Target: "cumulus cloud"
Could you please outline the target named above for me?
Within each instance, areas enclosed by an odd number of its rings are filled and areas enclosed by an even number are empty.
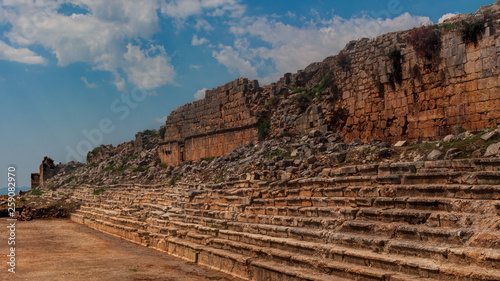
[[[272,82],[284,73],[302,69],[312,62],[321,60],[328,56],[337,54],[349,41],[358,39],[362,37],[372,37],[389,32],[408,29],[414,27],[432,23],[428,17],[417,17],[406,13],[392,19],[373,18],[367,15],[346,19],[336,16],[329,19],[318,19],[301,26],[290,25],[268,17],[244,17],[241,21],[231,23],[230,31],[238,38],[252,38],[265,43],[260,45],[255,43],[240,47],[242,40],[235,40],[234,46],[224,46],[221,51],[212,53],[219,62],[227,67],[230,73],[239,72],[240,75],[256,77],[257,72],[260,72],[269,65],[269,60],[274,66],[274,70],[260,78],[265,83]]]
[[[202,14],[206,10],[213,10],[215,11],[209,15],[216,16],[221,16],[228,12],[230,16],[234,17],[242,14],[245,10],[245,6],[238,4],[239,0],[171,0],[164,3],[163,4],[161,9],[162,13],[169,16],[173,18],[184,19],[190,16],[198,15]]]
[[[191,42],[192,46],[198,46],[209,43],[210,41],[208,39],[201,37],[203,38],[198,38],[196,34],[195,35],[194,34]]]
[[[46,60],[42,57],[37,55],[37,54],[26,48],[19,48],[17,49],[11,46],[0,40],[0,60],[5,60],[18,62],[22,63],[33,64],[45,64]]]
[[[86,77],[81,77],[81,79],[85,84],[87,88],[95,88],[98,86],[94,83],[89,83]]]
[[[157,122],[162,124],[166,122],[167,118],[167,116],[163,116],[165,117],[159,117],[155,118],[155,122],[156,120]]]
[[[196,22],[195,26],[194,26],[197,31],[205,30],[205,31],[209,32],[214,30],[214,28],[207,20],[200,18],[199,17],[196,21]]]
[[[3,21],[10,23],[11,29],[4,34],[12,42],[21,46],[40,45],[49,50],[56,56],[58,66],[64,66],[77,62],[84,62],[89,64],[96,70],[110,71],[114,77],[114,83],[119,90],[126,91],[126,86],[128,82],[147,89],[157,87],[167,83],[173,83],[175,72],[169,58],[160,46],[146,43],[147,47],[142,48],[141,44],[132,45],[124,43],[132,39],[141,38],[148,41],[152,35],[160,31],[157,11],[161,8],[160,2],[155,0],[145,1],[126,0],[120,1],[86,0],[74,0],[71,5],[90,11],[88,13],[66,15],[57,12],[61,5],[61,1],[55,0],[44,1],[2,1],[2,9]],[[161,50],[152,55],[151,49]],[[122,73],[126,73],[127,77],[122,77]]]
[[[195,100],[200,100],[204,98],[205,96],[205,94],[207,90],[207,88],[203,88],[203,89],[198,90],[195,94],[194,96]]]
[[[147,50],[141,50],[139,46],[135,46],[130,43],[127,46],[127,51],[124,55],[124,68],[130,82],[144,89],[152,89],[168,83],[174,84],[174,79],[176,74],[173,67],[170,63],[170,58],[166,55],[163,47],[159,46],[153,46]],[[154,53],[159,53],[156,55],[151,55]]]
[[[438,20],[438,23],[442,23],[446,20],[452,18],[458,14],[455,13],[448,13],[444,15]]]
[[[197,70],[202,68],[202,65],[194,64],[192,64],[188,67],[191,69],[196,69]]]
[[[238,51],[234,49],[230,46],[223,46],[221,50],[212,52],[212,56],[221,64],[225,65],[228,69],[231,74],[241,76],[247,77],[252,79],[257,78],[258,75],[256,67],[252,66],[251,60],[245,60]]]

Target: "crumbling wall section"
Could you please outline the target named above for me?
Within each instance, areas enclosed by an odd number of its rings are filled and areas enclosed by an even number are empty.
[[[249,141],[256,141],[258,137],[259,116],[264,99],[257,93],[259,86],[257,81],[250,81],[244,77],[207,91],[205,98],[185,105],[173,111],[167,118],[162,139],[161,138],[159,153],[162,163],[174,166],[184,161],[196,161],[205,158],[223,155],[233,149],[239,144],[244,144]]]
[[[273,115],[273,137],[286,133],[306,133],[312,129],[340,132],[346,142],[358,138],[366,141],[377,139],[392,142],[400,140],[434,140],[452,133],[455,126],[461,126],[468,130],[477,130],[497,126],[500,122],[500,39],[500,4],[494,4],[471,15],[462,15],[436,27],[439,32],[440,46],[436,55],[430,57],[419,54],[408,40],[412,30],[386,34],[372,39],[363,38],[349,43],[338,55],[327,58],[322,62],[313,64],[294,74],[287,74],[274,85],[289,91],[282,98]],[[475,43],[464,41],[464,32],[466,25],[481,23],[484,28],[478,35],[479,40]],[[324,79],[327,83],[324,87],[319,86]]]

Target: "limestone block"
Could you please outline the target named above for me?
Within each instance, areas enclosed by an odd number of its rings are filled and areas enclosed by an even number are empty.
[[[484,155],[484,157],[496,156],[500,154],[500,141],[499,143],[493,144],[488,147]]]
[[[481,137],[482,140],[487,141],[500,137],[499,136],[498,130],[497,132],[496,130],[485,134],[482,136]]]
[[[431,151],[427,156],[427,160],[431,161],[435,161],[441,158],[443,153],[441,151],[434,149],[436,150]]]

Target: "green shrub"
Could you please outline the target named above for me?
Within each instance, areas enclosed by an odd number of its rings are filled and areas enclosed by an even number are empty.
[[[102,187],[98,189],[94,189],[93,194],[94,195],[98,195],[102,192],[103,192],[109,188],[107,187]]]
[[[338,61],[338,63],[342,70],[346,72],[351,70],[351,57],[342,53],[340,54],[339,54],[337,59]]]
[[[415,50],[418,55],[426,58],[430,60],[438,56],[438,54],[441,48],[441,40],[440,31],[434,26],[423,26],[425,27],[415,28],[410,31],[408,36],[406,40]]]
[[[148,170],[148,167],[137,167],[132,169],[134,170],[132,171],[139,172],[143,172]]]
[[[446,31],[447,32],[449,32],[455,30],[456,26],[455,27],[455,23],[445,23],[441,25],[440,24],[439,29]]]
[[[320,98],[321,96],[321,92],[325,89],[327,85],[330,80],[331,76],[330,74],[327,74],[322,80],[318,86],[313,90],[315,98]]]
[[[216,157],[217,156],[211,156],[213,157],[209,157],[201,158],[201,161],[209,161],[209,162],[213,161]]]
[[[113,164],[109,166],[104,168],[101,172],[111,171],[115,170],[114,169],[115,164]]]
[[[71,177],[65,180],[64,183],[67,184],[73,181],[79,179],[75,176]]]
[[[263,108],[264,109],[270,109],[272,106],[272,102],[269,102],[262,106]]]
[[[306,91],[306,88],[304,87],[299,87],[297,88],[292,90],[292,93],[296,93],[304,91]]]
[[[269,119],[265,119],[259,124],[258,129],[258,136],[259,140],[264,140],[267,136],[270,130],[271,125]]]
[[[124,159],[125,162],[129,162],[130,161],[138,158],[138,155],[133,155],[135,156],[128,157]]]
[[[172,177],[168,183],[168,186],[171,186],[175,184],[176,182],[177,181],[181,179],[180,175],[174,175],[176,176]]]
[[[158,130],[158,134],[160,138],[164,138],[166,132],[166,128],[165,127],[161,127],[159,131]]]
[[[281,157],[286,159],[290,159],[291,158],[289,154],[280,150],[276,150],[265,154],[265,156],[267,159],[271,159],[275,157]]]
[[[313,98],[313,94],[314,95],[312,91],[310,91],[308,92],[299,94],[299,99],[303,101],[311,102]]]
[[[130,168],[127,167],[120,167],[113,170],[119,173],[122,173],[126,170]]]
[[[319,85],[310,91],[302,93],[299,95],[299,99],[311,102],[314,98],[319,99],[321,96],[322,91],[325,89],[331,78],[331,74],[327,74],[322,80]]]
[[[31,195],[38,196],[42,195],[44,192],[42,190],[38,189],[32,189],[29,194]]]
[[[462,32],[462,37],[463,41],[467,44],[471,44],[477,45],[478,41],[481,39],[483,34],[485,30],[485,23],[482,21],[478,22],[472,23],[465,23]]]
[[[164,163],[160,163],[159,166],[163,168],[167,167],[168,166]]]

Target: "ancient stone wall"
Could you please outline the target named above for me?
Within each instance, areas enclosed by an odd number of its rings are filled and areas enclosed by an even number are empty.
[[[477,12],[476,14],[457,17],[438,27],[441,45],[436,56],[429,58],[418,54],[407,39],[412,31],[406,31],[386,34],[372,39],[365,38],[349,43],[338,56],[330,57],[319,63],[313,63],[304,70],[292,75],[287,75],[278,82],[276,86],[294,89],[301,87],[312,89],[326,77],[330,77],[329,86],[335,85],[335,90],[330,87],[322,92],[330,99],[317,99],[312,102],[313,106],[319,106],[319,114],[312,114],[312,107],[298,116],[293,116],[295,109],[278,113],[273,127],[306,132],[311,129],[339,131],[347,142],[358,137],[366,141],[375,138],[391,142],[403,139],[410,140],[422,140],[435,139],[453,133],[453,127],[460,126],[468,130],[476,130],[495,126],[500,123],[500,60],[498,56],[500,49],[500,4],[494,4]],[[480,32],[478,43],[465,43],[463,37],[466,24],[479,23],[484,23],[484,32]],[[400,53],[401,57],[393,60],[390,52]],[[395,62],[401,66],[400,80],[395,66]],[[282,103],[287,99],[286,94]]]
[[[183,161],[200,159],[225,154],[238,144],[257,139],[259,120],[271,123],[270,136],[307,133],[312,129],[339,132],[345,142],[358,138],[367,141],[378,139],[393,143],[400,140],[435,140],[452,133],[458,125],[470,131],[493,127],[500,124],[500,57],[500,3],[481,8],[476,14],[458,16],[433,27],[439,41],[432,53],[422,54],[411,42],[410,37],[416,38],[418,42],[426,41],[429,34],[416,36],[413,30],[390,33],[371,39],[363,38],[349,43],[338,55],[310,65],[294,74],[287,74],[276,83],[260,88],[257,82],[241,78],[207,92],[205,99],[185,105],[172,112],[163,128],[165,132],[159,153],[163,163],[170,165],[176,165]],[[464,38],[466,27],[479,24],[481,30],[477,35],[478,42],[471,42]]]
[[[40,174],[38,173],[31,173],[31,189],[37,188],[40,184]]]
[[[255,94],[259,88],[258,81],[250,81],[244,77],[207,91],[204,99],[182,106],[171,113],[167,118],[166,125],[159,131],[165,131],[160,144],[159,153],[162,163],[174,166],[184,161],[198,160],[205,158],[222,155],[232,150],[239,144],[244,144],[249,141],[256,141],[258,137],[259,116],[263,101],[260,94]]]
[[[349,114],[342,132],[348,139],[359,138],[365,139],[376,138],[392,141],[403,139],[433,139],[452,133],[454,126],[461,126],[469,130],[475,130],[495,126],[500,122],[499,64],[497,65],[497,47],[500,51],[499,33],[492,33],[493,27],[488,27],[485,35],[478,45],[463,43],[460,32],[456,31],[445,33],[442,37],[442,48],[439,60],[432,62],[418,56],[412,48],[399,40],[402,34],[393,34],[374,40],[375,45],[384,46],[377,51],[382,53],[376,58],[376,52],[359,41],[349,53],[355,63],[353,74],[345,79],[343,98]],[[391,85],[390,78],[392,73],[391,62],[387,55],[392,49],[400,49],[402,56],[402,83]]]

